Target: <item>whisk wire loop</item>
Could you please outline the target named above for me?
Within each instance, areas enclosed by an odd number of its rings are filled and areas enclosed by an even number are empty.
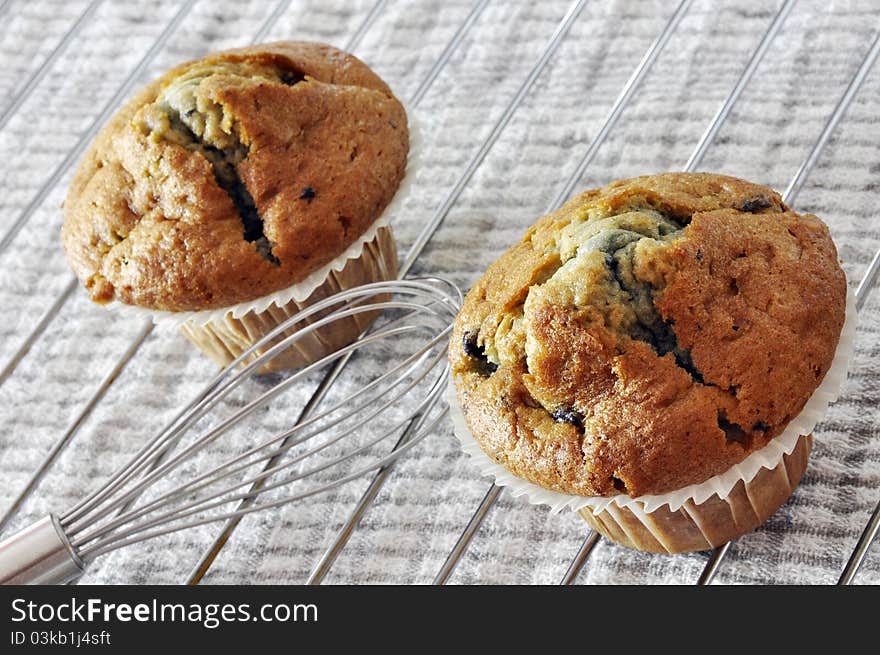
[[[286,320],[215,376],[108,480],[55,521],[74,554],[86,563],[113,550],[170,533],[285,505],[329,490],[384,467],[416,446],[449,412],[443,400],[449,374],[446,352],[453,322],[463,299],[456,285],[436,277],[373,283],[344,291],[317,302]],[[267,409],[286,392],[297,392],[315,371],[355,355],[367,371],[376,366],[368,351],[375,348],[390,349],[396,356],[382,359],[396,363],[352,380],[348,392],[320,399],[321,408],[291,425],[273,429],[267,438],[253,439],[261,428],[259,409]],[[354,341],[289,374],[253,377],[269,362],[301,340],[340,321],[363,315],[378,317],[373,327]],[[234,429],[241,432],[245,421],[258,424],[237,442],[219,441]],[[390,450],[382,444],[396,435],[398,443]],[[213,458],[207,466],[200,459]]]
[[[461,292],[452,284],[439,278],[425,278],[421,280],[404,280],[367,284],[335,294],[304,309],[285,321],[237,358],[209,382],[188,406],[184,408],[122,468],[106,483],[60,518],[65,529],[73,528],[128,481],[147,469],[176,443],[180,436],[213,408],[218,401],[230,393],[268,362],[296,341],[338,320],[359,314],[388,309],[410,309],[410,316],[433,316],[450,322],[461,302]],[[266,402],[320,367],[375,340],[369,335],[363,339],[331,354],[297,372],[274,389],[270,389]],[[320,313],[340,305],[344,308],[299,329],[245,365],[247,360],[297,325]],[[391,301],[357,305],[364,300],[376,296],[398,293],[413,297],[411,302]]]

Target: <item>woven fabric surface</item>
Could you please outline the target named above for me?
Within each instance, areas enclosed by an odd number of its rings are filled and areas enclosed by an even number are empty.
[[[94,306],[77,287],[0,390],[0,510],[5,513],[50,451],[69,433],[69,443],[8,524],[5,534],[51,511],[64,511],[114,472],[217,371],[176,332],[153,331],[80,425],[75,421],[140,331],[143,323]],[[568,31],[418,260],[413,273],[445,276],[465,289],[544,212],[578,164],[626,81],[672,14],[676,4],[658,0],[586,1]],[[0,367],[4,366],[72,279],[58,243],[62,201],[72,172],[63,161],[183,5],[180,1],[119,2],[105,0],[0,132],[4,192],[0,197],[0,233],[7,233],[58,167],[64,171],[0,257]],[[723,583],[835,583],[880,495],[880,446],[877,401],[880,383],[880,294],[875,292],[862,311],[849,383],[820,426],[808,472],[794,496],[760,529],[734,543],[716,578]],[[707,153],[701,167],[785,189],[819,135],[880,28],[880,7],[871,0],[799,0]],[[633,175],[681,169],[780,8],[775,1],[694,0],[580,181],[581,190]],[[392,221],[402,254],[442,203],[518,91],[571,5],[568,1],[514,2],[489,1],[412,113],[421,127],[423,152],[410,197]],[[430,583],[490,485],[460,450],[446,423],[400,461],[325,579],[327,583]],[[344,48],[358,35],[353,48],[405,100],[411,97],[476,4],[470,0],[388,0],[377,5],[373,0],[294,0],[270,27],[265,40],[319,40]],[[795,201],[796,210],[817,213],[830,227],[853,288],[880,245],[880,220],[876,215],[880,158],[880,70],[871,72]],[[351,511],[368,482],[363,478],[331,492],[244,519],[203,580],[212,583],[303,583]],[[451,577],[450,583],[555,583],[562,577],[587,532],[576,513],[557,514],[502,494]],[[5,110],[89,4],[81,0],[12,0],[0,22],[0,111]],[[138,86],[177,62],[252,41],[277,2],[196,1],[138,79]],[[122,549],[93,562],[82,581],[92,583],[183,583],[220,529],[211,524]],[[578,583],[688,583],[696,581],[709,555],[702,553],[671,557],[636,553],[601,540],[578,577]],[[254,430],[283,429],[318,380],[314,378],[292,399],[261,415]],[[856,582],[880,583],[880,546],[870,553]],[[362,383],[357,370],[338,387],[340,395]],[[225,444],[231,453],[248,441],[246,433]]]

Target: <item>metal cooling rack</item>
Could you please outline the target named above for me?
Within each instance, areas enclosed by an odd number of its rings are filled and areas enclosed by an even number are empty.
[[[539,57],[484,140],[468,161],[409,249],[400,268],[400,276],[406,275],[468,186],[474,174],[519,109],[585,7],[587,0],[575,0],[563,15]],[[181,1],[158,37],[67,153],[0,236],[0,254],[9,245],[77,161],[100,128],[135,87],[171,37],[190,14],[197,0]],[[681,0],[619,93],[610,110],[548,211],[558,207],[575,189],[689,9],[693,0]],[[145,324],[108,372],[11,505],[0,518],[0,531],[10,523],[50,468],[78,434],[79,430],[149,335],[153,326]],[[784,0],[736,82],[702,136],[682,170],[696,170],[798,0]],[[854,76],[786,189],[783,199],[791,205],[818,163],[825,148],[869,74],[880,50],[879,33],[862,59]],[[104,0],[91,0],[58,42],[0,110],[0,131],[4,128],[91,20]],[[317,562],[307,582],[319,585],[379,494],[394,466],[393,462],[377,472],[334,540]],[[58,315],[78,285],[73,276],[0,370],[0,386],[7,381]],[[448,580],[503,490],[491,484],[436,576],[434,584],[443,584]],[[408,101],[410,108],[418,105],[492,0],[477,1]],[[880,506],[879,502],[839,577],[839,584],[851,584],[880,528]],[[199,583],[239,525],[240,518],[228,521],[216,539],[205,547],[203,556],[186,582]],[[574,583],[601,537],[590,531],[576,553],[559,584]],[[356,53],[359,43],[380,15],[389,10],[386,0],[379,0],[369,9],[343,48]],[[880,269],[880,249],[874,255],[856,290],[857,308],[864,306]],[[283,0],[274,4],[250,42],[262,41],[282,15],[291,9],[291,0]],[[696,583],[709,584],[726,559],[730,543],[713,551]],[[310,412],[326,396],[344,366],[344,362],[329,373],[315,389],[303,412]],[[0,18],[14,10],[18,0],[0,1]]]

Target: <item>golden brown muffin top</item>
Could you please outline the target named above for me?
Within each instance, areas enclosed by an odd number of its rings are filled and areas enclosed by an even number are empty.
[[[409,145],[406,112],[384,82],[356,57],[323,44],[283,42],[221,52],[178,66],[147,86],[108,122],[80,164],[65,202],[62,241],[72,268],[97,303],[116,300],[149,308],[174,311],[219,308],[260,297],[296,283],[340,254],[369,228],[390,201],[403,178]]]
[[[483,275],[468,294],[457,318],[449,352],[458,399],[470,430],[486,453],[513,473],[546,488],[576,495],[660,494],[703,481],[728,469],[768,443],[799,413],[830,367],[844,320],[846,284],[828,228],[814,215],[797,215],[771,189],[734,178],[709,174],[672,173],[624,180],[579,195],[539,221]]]

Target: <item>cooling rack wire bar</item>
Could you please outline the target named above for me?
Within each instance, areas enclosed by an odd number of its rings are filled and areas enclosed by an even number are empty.
[[[0,129],[4,128],[11,116],[17,112],[56,62],[58,58],[68,47],[77,36],[82,28],[91,19],[103,0],[92,0],[55,47],[12,99],[0,114]]]
[[[534,65],[503,112],[414,241],[400,267],[400,278],[409,272],[535,84],[586,5],[588,0],[577,0],[571,4]],[[52,171],[0,239],[0,253],[6,249],[77,160],[104,123],[141,80],[147,69],[190,13],[197,0],[182,1],[163,30],[59,164]],[[555,209],[574,191],[694,0],[682,0],[632,73],[578,163],[547,210]],[[65,448],[152,331],[152,326],[146,323],[111,368],[0,520],[0,531],[9,523]],[[696,170],[718,133],[797,1],[786,0],[780,7],[735,84],[713,118],[683,169]],[[841,99],[783,195],[787,203],[792,203],[869,73],[880,51],[880,36],[872,44]],[[85,26],[94,19],[102,0],[91,0],[55,46],[0,112],[0,130],[15,115]],[[377,471],[333,542],[319,559],[308,581],[317,584],[321,582],[385,483],[396,459]],[[452,58],[453,54],[491,0],[477,1],[409,100],[409,106],[416,107]],[[7,381],[75,291],[77,283],[73,277],[41,317],[0,372],[0,385]],[[446,583],[502,491],[491,485],[435,578],[435,583]],[[841,583],[851,583],[880,527],[879,503],[840,578]],[[228,521],[213,542],[206,548],[188,582],[199,583],[229,539],[241,516]],[[573,584],[600,538],[592,532],[587,535],[560,583]],[[380,0],[371,7],[343,47],[354,52],[365,35],[386,8],[387,0]],[[300,418],[305,418],[320,404],[348,361],[344,359],[320,382]],[[276,3],[251,40],[261,42],[290,7],[290,0]],[[857,307],[864,305],[880,266],[878,250],[857,288]],[[729,544],[712,552],[699,579],[700,584],[710,583],[728,553]],[[12,0],[0,2],[0,16],[8,11]],[[243,500],[238,510],[246,509],[250,501]],[[406,433],[395,448],[406,445]]]

